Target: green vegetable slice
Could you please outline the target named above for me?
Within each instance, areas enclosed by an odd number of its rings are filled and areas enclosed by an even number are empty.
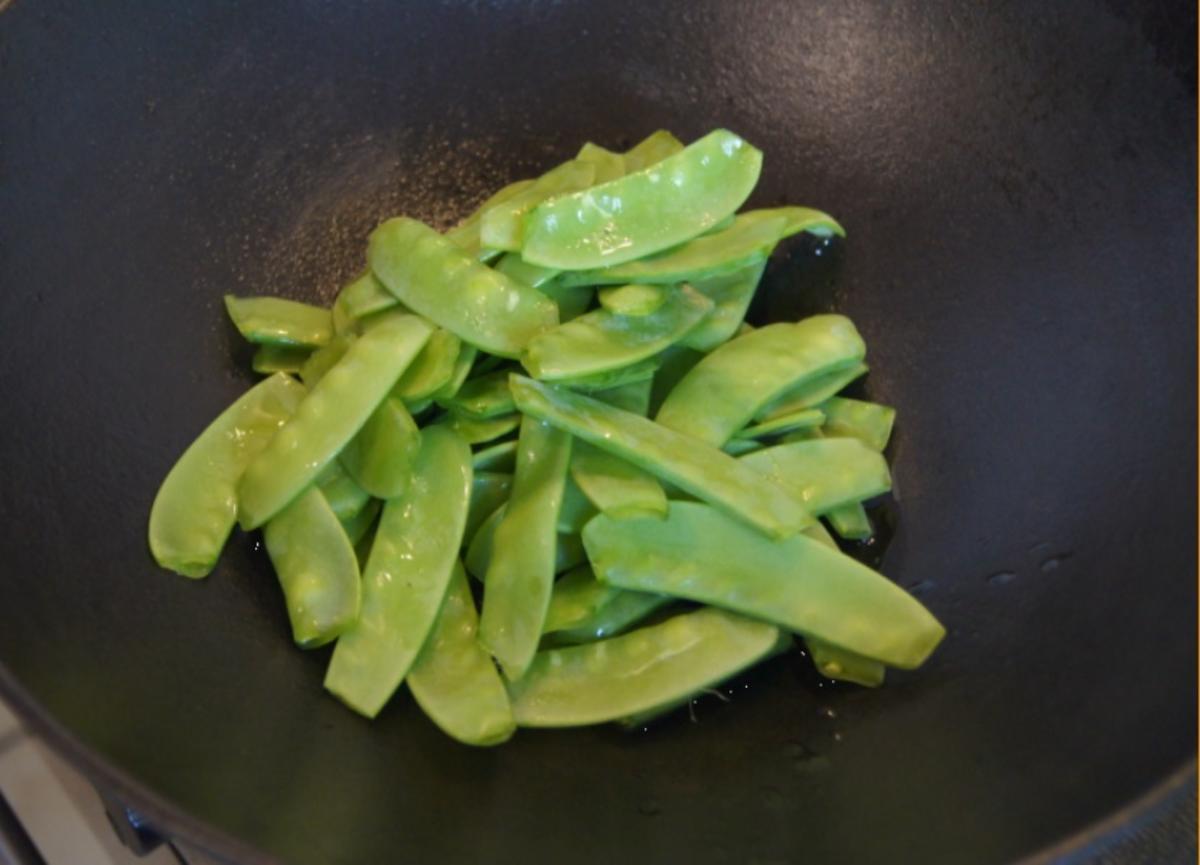
[[[583,441],[575,446],[570,468],[571,476],[590,502],[603,513],[618,519],[632,516],[665,515],[667,511],[667,497],[661,485],[652,475],[621,458],[596,448]]]
[[[825,415],[819,409],[803,409],[792,413],[780,415],[770,420],[746,427],[736,433],[735,438],[761,439],[780,435],[804,429],[811,429],[820,427],[825,420]]]
[[[253,343],[318,347],[328,343],[333,334],[333,326],[329,310],[303,303],[275,297],[258,297],[240,298],[227,294],[224,299],[229,316],[243,337]]]
[[[387,290],[373,273],[367,271],[343,288],[339,296],[346,312],[352,319],[362,319],[374,314],[397,307],[399,303],[396,297]]]
[[[445,237],[472,258],[483,261],[492,259],[499,255],[499,251],[482,247],[480,235],[482,215],[494,206],[512,198],[532,186],[535,181],[531,179],[522,179],[509,184],[503,187],[487,199],[470,215],[455,227],[446,232]]]
[[[393,394],[411,404],[431,397],[449,384],[456,371],[462,348],[461,340],[449,331],[439,328],[434,330],[426,344],[400,378],[393,389]]]
[[[623,176],[626,170],[624,156],[588,141],[582,147],[575,158],[580,161],[591,163],[594,168],[594,176],[591,182],[595,184],[605,183]]]
[[[454,411],[450,411],[438,423],[452,430],[471,445],[487,443],[510,433],[520,425],[520,415],[516,413],[490,418],[477,418]]]
[[[805,409],[814,408],[832,397],[849,384],[869,372],[866,363],[857,363],[801,382],[797,387],[791,388],[758,411],[755,416],[756,420],[769,420]]]
[[[834,531],[840,537],[847,540],[867,540],[873,533],[873,528],[869,516],[861,502],[852,502],[828,510],[825,515]]]
[[[538,179],[530,186],[502,202],[491,207],[482,214],[480,225],[480,240],[483,247],[500,250],[516,250],[521,248],[524,222],[527,214],[548,198],[583,189],[591,185],[595,175],[595,166],[591,161],[571,160],[552,169]]]
[[[675,289],[658,285],[628,284],[617,286],[609,286],[600,290],[598,296],[601,307],[612,314],[639,316],[651,314],[660,308]]]
[[[439,401],[441,405],[451,411],[477,419],[486,419],[509,414],[515,411],[515,405],[508,387],[508,372],[499,370],[469,380],[464,383],[453,398]]]
[[[476,471],[512,472],[515,468],[515,456],[517,444],[515,440],[492,445],[476,452],[473,457],[473,466]]]
[[[723,275],[693,281],[693,288],[712,301],[715,306],[701,323],[681,340],[682,345],[703,352],[711,351],[734,336],[741,325],[759,284],[767,263],[763,261]]]
[[[265,375],[281,372],[286,373],[298,373],[312,353],[311,349],[304,347],[269,344],[262,344],[256,349],[252,359],[251,366],[253,371]]]
[[[827,514],[840,508],[884,493],[891,489],[891,478],[886,459],[854,438],[828,438],[788,443],[756,451],[741,457],[739,461],[788,491],[814,514]]]
[[[371,498],[370,494],[360,487],[344,468],[338,459],[329,462],[317,478],[315,483],[319,487],[338,519],[344,522],[353,518],[366,507]]]
[[[876,403],[840,397],[831,397],[819,405],[826,416],[824,431],[828,436],[847,436],[857,438],[876,451],[883,451],[889,441],[895,419],[895,409]]]
[[[393,498],[403,493],[409,481],[413,461],[419,451],[421,434],[417,425],[401,401],[395,398],[387,398],[374,412],[341,452],[340,461],[357,483],[372,496],[383,499]]]
[[[678,138],[668,131],[659,129],[648,136],[623,154],[623,160],[626,172],[639,171],[661,162],[662,160],[683,150],[685,146]]]
[[[336,336],[326,345],[312,352],[301,367],[299,373],[301,379],[309,389],[314,388],[321,378],[343,358],[357,337],[353,332]]]
[[[473,538],[483,522],[506,502],[510,494],[512,483],[512,475],[508,473],[475,470],[473,479],[469,510],[464,531],[464,539]]]

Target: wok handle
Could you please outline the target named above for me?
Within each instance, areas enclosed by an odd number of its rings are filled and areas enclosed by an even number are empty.
[[[46,865],[45,861],[20,820],[0,791],[0,861],[6,865]]]

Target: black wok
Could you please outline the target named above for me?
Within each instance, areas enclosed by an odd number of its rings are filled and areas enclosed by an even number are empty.
[[[142,809],[154,826],[237,861],[372,862],[1007,863],[1065,842],[1140,798],[1162,796],[1196,750],[1195,5],[1180,3],[1065,2],[621,3],[160,3],[18,0],[0,19],[0,685],[19,711],[96,781]],[[735,697],[636,736],[609,729],[522,733],[498,750],[469,750],[442,736],[403,695],[373,725],[347,712],[319,687],[327,654],[294,649],[273,577],[253,537],[235,536],[212,577],[195,583],[156,570],[144,546],[145,517],[158,483],[184,445],[250,381],[246,352],[222,317],[221,293],[270,293],[325,301],[361,264],[366,234],[379,219],[403,212],[446,226],[494,187],[566,159],[587,138],[618,148],[661,126],[689,140],[718,125],[738,130],[768,155],[754,206],[790,201],[829,209],[849,228],[849,242],[820,258],[801,242],[774,263],[751,317],[760,322],[834,308],[854,318],[871,348],[868,395],[899,407],[892,534],[883,570],[921,595],[950,631],[932,662],[876,691],[816,688],[800,655],[783,656],[735,684]]]

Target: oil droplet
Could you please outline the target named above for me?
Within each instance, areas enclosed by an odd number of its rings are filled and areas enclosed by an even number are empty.
[[[990,575],[986,578],[989,585],[1004,585],[1013,581],[1017,576],[1015,572],[1006,570],[997,572]]]
[[[1063,553],[1057,555],[1051,556],[1043,560],[1040,565],[1040,570],[1044,573],[1049,573],[1058,569],[1066,559],[1070,557],[1071,553]]]
[[[832,738],[835,743],[841,743],[844,738],[844,734],[840,731],[836,731],[832,734]]]
[[[817,713],[820,717],[827,719],[836,719],[837,715],[836,710],[829,706],[823,706],[818,708]]]
[[[640,804],[637,809],[640,815],[650,817],[658,816],[661,812],[661,806],[655,801],[653,800]]]

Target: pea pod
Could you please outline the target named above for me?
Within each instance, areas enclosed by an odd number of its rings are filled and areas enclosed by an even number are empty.
[[[685,345],[687,338],[670,347],[660,355],[660,364],[651,381],[650,397],[647,411],[641,413],[648,416],[658,410],[669,394],[683,377],[703,358],[704,354]],[[704,327],[703,321],[697,330]]]
[[[514,374],[509,384],[521,412],[550,422],[578,438],[627,461],[746,522],[773,538],[784,538],[812,523],[813,517],[785,491],[721,451],[641,417],[578,394],[559,390]]]
[[[764,261],[722,275],[694,281],[693,286],[697,291],[712,301],[715,306],[701,323],[684,337],[680,344],[704,352],[709,352],[733,337],[741,325],[759,284],[766,265]]]
[[[343,358],[356,338],[356,334],[343,334],[334,337],[328,344],[312,352],[299,370],[300,378],[309,389],[314,388],[321,378]]]
[[[398,299],[384,287],[373,273],[368,270],[343,288],[340,294],[346,312],[352,319],[361,319],[386,310],[395,309],[399,304]]]
[[[746,427],[734,434],[736,438],[761,439],[793,432],[797,430],[817,428],[825,422],[825,415],[819,409],[803,409],[792,413],[780,415],[772,419]]]
[[[555,382],[559,386],[586,393],[611,390],[625,385],[644,381],[653,378],[659,366],[659,357],[655,356],[629,365],[591,374],[562,379]]]
[[[435,427],[423,431],[421,448],[414,465],[411,483],[404,495],[386,502],[363,576],[363,598],[358,624],[338,640],[324,681],[325,687],[357,712],[374,718],[404,678],[435,623],[457,562],[469,503],[472,477],[469,448],[450,431]]]
[[[654,165],[684,149],[684,144],[670,132],[665,130],[658,130],[648,136],[623,154],[624,167],[626,172],[639,171]]]
[[[486,571],[486,585],[478,640],[495,657],[509,681],[518,680],[527,669],[536,650],[548,604],[555,570],[556,524],[561,503],[571,447],[570,435],[534,418],[526,416],[521,425],[513,489],[495,533],[493,552]]]
[[[530,186],[502,202],[491,207],[482,214],[480,225],[480,242],[483,247],[500,250],[516,250],[521,248],[525,216],[547,198],[583,189],[592,185],[595,174],[595,165],[589,161],[570,160],[542,175]]]
[[[520,415],[515,413],[507,415],[483,419],[451,411],[438,423],[452,430],[468,443],[473,445],[489,442],[508,434],[520,426]]]
[[[593,505],[603,513],[618,519],[635,516],[665,515],[667,511],[667,499],[663,488],[653,476],[623,459],[584,443],[578,443],[571,464],[571,476]]]
[[[469,510],[464,531],[464,538],[468,539],[473,538],[484,521],[507,501],[512,487],[512,474],[475,470],[473,479]]]
[[[591,163],[594,169],[594,174],[591,184],[601,184],[616,179],[624,175],[626,169],[623,155],[609,150],[591,142],[586,142],[575,157],[579,161]]]
[[[417,703],[442,731],[465,744],[486,746],[499,744],[510,738],[515,729],[510,703],[502,680],[491,659],[477,642],[478,616],[461,564],[456,564],[436,623],[408,674],[406,682]]]
[[[757,420],[768,420],[805,409],[816,407],[832,397],[852,382],[868,372],[866,363],[857,363],[801,382],[799,386],[791,388],[758,411],[755,416]]]
[[[375,328],[355,341],[342,359],[320,380],[296,410],[295,414],[247,468],[238,486],[239,520],[246,530],[262,525],[300,493],[360,429],[428,338],[431,327],[416,316],[404,316]]]
[[[498,260],[495,266],[496,270],[515,281],[540,290],[549,285],[562,272],[555,268],[546,268],[531,264],[525,261],[516,253],[507,253]]]
[[[368,261],[381,282],[406,306],[478,348],[503,357],[517,357],[532,337],[557,325],[557,309],[552,301],[540,292],[516,282],[473,260],[451,242],[420,222],[406,218],[394,218],[383,223],[370,235]]]
[[[760,408],[799,381],[861,362],[865,353],[863,341],[849,319],[838,315],[819,315],[794,323],[777,323],[749,332],[722,345],[696,364],[673,389],[660,408],[656,418],[662,425],[719,447],[748,422]]]
[[[306,347],[288,346],[272,344],[262,344],[256,349],[252,359],[251,366],[254,372],[266,375],[280,372],[287,373],[298,373],[311,354],[311,350]]]
[[[470,575],[481,582],[485,581],[494,546],[496,528],[503,517],[504,505],[502,504],[479,525],[468,546],[464,561],[467,570]],[[558,531],[554,546],[554,573],[558,574],[576,567],[586,562],[586,556],[579,533]]]
[[[453,398],[440,401],[441,405],[451,411],[477,419],[486,419],[509,414],[515,411],[515,405],[508,387],[508,373],[504,371],[496,371],[466,381]]]
[[[617,286],[609,286],[600,290],[597,294],[601,307],[611,313],[626,316],[637,316],[648,315],[659,309],[668,298],[673,290],[659,285],[628,284]]]
[[[477,356],[477,349],[473,346],[460,342],[460,348],[454,364],[453,370],[449,379],[441,388],[431,395],[434,400],[443,400],[452,399],[458,392],[469,376]]]
[[[386,399],[372,414],[341,452],[340,461],[357,483],[372,496],[383,499],[393,498],[403,493],[408,484],[413,461],[420,447],[420,430],[402,402],[394,397]]]
[[[154,500],[150,514],[148,542],[157,564],[184,576],[199,578],[211,572],[234,524],[238,506],[236,488],[245,467],[262,451],[300,404],[306,389],[285,374],[275,374],[254,386],[216,418],[185,451],[167,475]]]
[[[370,494],[360,487],[343,467],[339,460],[331,460],[316,479],[316,484],[330,505],[338,519],[344,522],[353,518],[368,505],[371,498]]]
[[[782,444],[745,455],[739,461],[788,491],[814,514],[826,514],[843,506],[886,493],[892,486],[886,459],[854,438],[828,438]]]
[[[282,588],[295,642],[301,647],[312,648],[333,641],[357,621],[360,604],[360,574],[352,543],[324,497],[316,487],[311,487],[265,524],[263,532],[264,543]]]
[[[327,344],[334,333],[329,310],[296,301],[273,297],[258,297],[240,298],[227,294],[224,299],[228,314],[243,337],[253,343],[318,347]]]
[[[618,589],[596,580],[589,565],[582,565],[560,577],[554,586],[543,632],[557,644],[587,642],[614,636],[672,601],[669,597]]]
[[[499,251],[482,247],[480,236],[482,214],[491,208],[519,194],[533,185],[535,181],[530,178],[513,182],[503,187],[487,199],[470,215],[455,227],[446,232],[445,237],[472,258],[482,261],[490,260],[499,255]]]
[[[611,388],[594,392],[592,397],[607,404],[643,417],[647,416],[649,409],[653,380],[648,378],[639,381],[630,382]]]
[[[870,518],[861,502],[851,502],[826,511],[825,515],[834,531],[840,537],[847,540],[865,540],[871,537],[873,533],[873,529]]]
[[[768,624],[715,609],[703,609],[673,617],[661,623],[599,642],[539,652],[525,677],[509,686],[517,726],[532,727],[563,727],[615,721],[671,706],[734,675],[774,651],[780,639],[779,630]]]
[[[826,434],[832,436],[847,436],[857,438],[873,449],[880,452],[885,449],[891,434],[896,414],[895,409],[876,403],[840,397],[831,397],[819,405],[827,417],[823,428]]]
[[[367,536],[379,515],[381,508],[380,499],[370,498],[364,507],[352,516],[346,519],[338,519],[341,524],[350,543],[355,546]]]
[[[578,534],[589,520],[596,515],[597,509],[573,479],[569,471],[564,484],[563,500],[556,523],[556,529],[561,534]],[[576,442],[572,446],[572,466],[574,463],[574,456],[581,443]]]
[[[529,263],[569,270],[580,270],[620,264],[664,250],[697,236],[738,209],[754,188],[761,169],[762,153],[731,132],[718,129],[680,151],[647,168],[573,194],[562,195],[541,204],[527,216],[521,255]]]
[[[476,452],[473,457],[473,466],[476,471],[513,472],[515,465],[516,441],[507,441],[484,448]]]
[[[672,502],[666,519],[614,520],[602,514],[585,526],[583,541],[597,578],[617,587],[665,594],[711,604],[749,615],[900,668],[910,669],[922,664],[944,635],[944,629],[921,604],[889,580],[852,559],[801,533],[780,541],[768,539],[706,505],[689,502]]]
[[[735,457],[761,450],[764,447],[763,442],[755,439],[745,438],[733,438],[726,442],[720,449],[724,452]]]
[[[606,309],[594,310],[531,339],[522,356],[522,362],[531,375],[542,380],[558,380],[576,378],[622,368],[654,356],[681,338],[701,321],[712,308],[712,303],[685,284],[667,292],[663,304],[651,314],[631,316],[615,314]]]
[[[455,372],[462,345],[458,337],[446,330],[439,328],[434,331],[425,345],[397,382],[392,392],[407,403],[414,403],[433,396],[448,384]]]

